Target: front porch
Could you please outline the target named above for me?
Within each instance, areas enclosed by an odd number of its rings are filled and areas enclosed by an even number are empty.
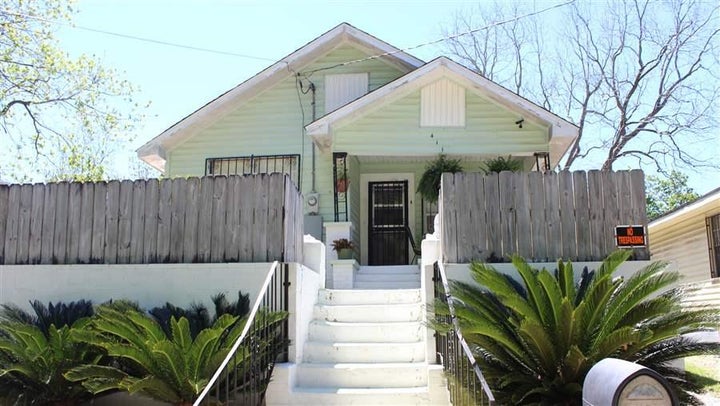
[[[348,238],[354,245],[354,258],[360,266],[406,265],[418,263],[420,244],[425,235],[434,233],[434,220],[439,211],[438,201],[432,201],[418,192],[418,185],[428,165],[437,159],[438,155],[416,156],[376,156],[333,153],[333,220],[324,222],[324,239],[329,249],[328,259],[334,261],[336,253],[330,249],[332,242],[340,238]],[[543,170],[549,166],[548,154],[543,152],[529,152],[512,157],[521,163],[524,171]],[[458,155],[449,158],[459,159],[464,172],[481,172],[487,160],[497,156],[485,155],[462,156]]]

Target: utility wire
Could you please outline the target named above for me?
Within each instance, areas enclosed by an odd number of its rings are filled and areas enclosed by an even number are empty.
[[[184,49],[250,59],[274,62],[278,62],[274,59],[207,48],[193,46],[160,40],[87,27],[15,12],[0,8],[0,12],[19,17],[32,19],[48,23],[111,36]],[[541,10],[514,17],[510,19],[493,23],[482,27],[459,33],[409,47],[344,62],[299,73],[306,77],[316,72],[349,65],[409,51],[423,47],[458,38],[463,36],[468,35],[529,17],[541,14],[551,10],[565,6],[575,2],[577,0],[569,0],[569,1],[551,6]],[[282,60],[280,62],[288,63]]]
[[[370,56],[354,60],[343,62],[329,66],[301,72],[302,75],[309,76],[316,72],[321,71],[328,70],[357,63],[405,52],[426,46],[458,38],[462,36],[468,35],[512,22],[525,18],[533,16],[574,3],[577,0],[569,0],[569,1],[551,6],[541,10],[514,17],[510,19],[493,23],[485,26],[460,33],[455,34],[413,46]]]
[[[274,59],[243,54],[188,45],[159,40],[127,34],[120,33],[83,26],[73,24],[54,20],[45,19],[40,17],[9,11],[2,9],[1,12],[6,14],[24,18],[32,19],[52,24],[69,27],[82,30],[122,38],[161,45],[197,51],[238,57],[257,60],[276,62]]]

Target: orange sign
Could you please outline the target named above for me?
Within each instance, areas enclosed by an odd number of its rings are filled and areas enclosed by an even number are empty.
[[[637,247],[646,247],[645,230],[644,226],[638,225],[621,225],[616,227],[615,231],[616,243],[617,247],[624,247],[628,248]]]

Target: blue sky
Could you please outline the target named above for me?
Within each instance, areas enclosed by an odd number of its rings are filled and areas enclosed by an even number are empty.
[[[443,37],[443,26],[449,25],[456,13],[473,7],[478,1],[442,0],[287,1],[271,0],[260,1],[140,0],[80,0],[74,7],[78,11],[74,19],[75,25],[163,41],[257,57],[250,58],[197,51],[106,35],[76,28],[62,27],[58,33],[62,47],[74,54],[86,53],[98,56],[105,65],[121,72],[124,77],[139,87],[138,101],[151,101],[145,119],[137,129],[137,137],[133,147],[139,146],[199,107],[340,23],[345,21],[399,48],[406,48]],[[702,193],[720,185],[720,178],[710,171],[691,173],[691,186]],[[413,55],[429,61],[443,52],[439,46],[431,45],[410,51]],[[561,1],[540,0],[536,4],[539,9]]]

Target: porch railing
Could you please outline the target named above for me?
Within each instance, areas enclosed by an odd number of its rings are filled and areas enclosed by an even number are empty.
[[[289,265],[275,261],[268,272],[262,287],[242,332],[218,369],[193,405],[264,405],[265,391],[270,380],[275,362],[288,362],[288,326],[287,319],[289,291]]]
[[[436,331],[436,345],[438,358],[437,362],[443,364],[448,380],[448,387],[452,404],[457,406],[468,405],[495,405],[495,399],[475,359],[469,346],[463,337],[458,324],[451,298],[448,281],[443,267],[440,262],[435,262],[433,278],[434,286],[434,295],[435,299],[447,304],[451,315],[436,315],[436,321],[452,325],[452,329],[444,335]]]

